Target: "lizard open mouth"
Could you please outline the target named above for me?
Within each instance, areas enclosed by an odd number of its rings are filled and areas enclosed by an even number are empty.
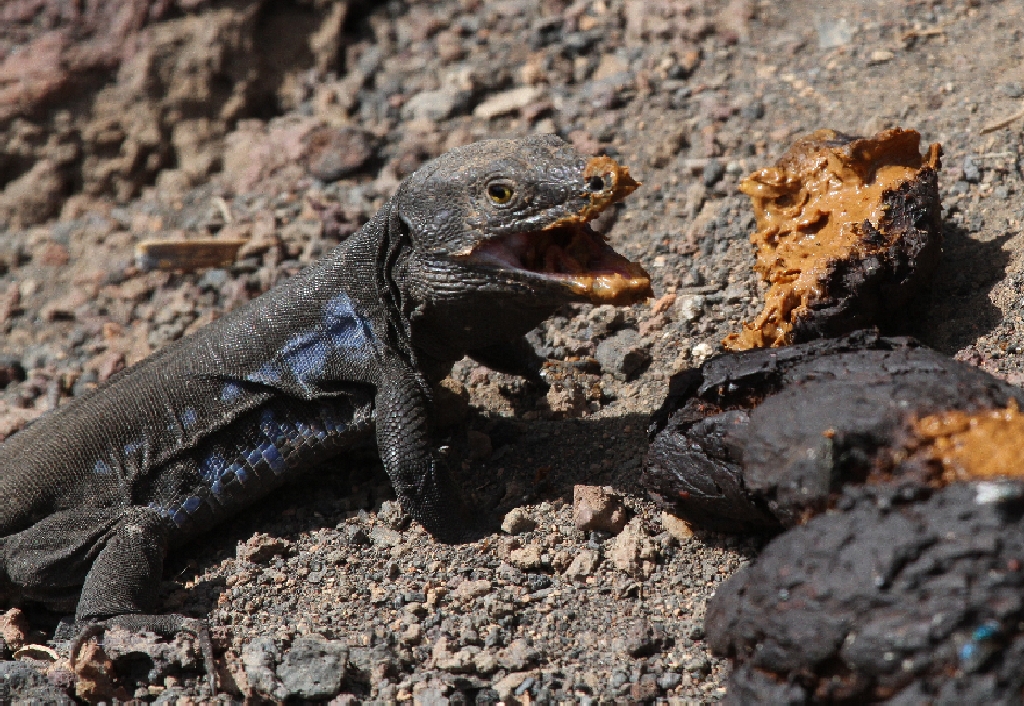
[[[599,304],[628,304],[642,301],[651,295],[650,278],[641,265],[631,261],[616,252],[586,223],[561,224],[541,231],[517,233],[489,240],[473,250],[463,261],[526,273],[545,279],[562,283],[579,295]]]
[[[540,230],[516,233],[486,240],[464,256],[464,261],[503,269],[562,284],[578,295],[596,304],[624,305],[640,302],[653,295],[648,274],[639,263],[633,262],[612,250],[602,235],[592,229],[589,222],[608,207],[632,193],[640,184],[631,177],[628,169],[606,156],[591,158],[584,168],[583,177],[589,192],[589,201],[576,213],[564,216]]]

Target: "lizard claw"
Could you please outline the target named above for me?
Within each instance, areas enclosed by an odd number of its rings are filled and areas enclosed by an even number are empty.
[[[111,628],[119,628],[133,633],[144,632],[151,632],[164,637],[172,637],[180,632],[186,632],[196,636],[212,696],[216,696],[217,684],[213,648],[208,625],[205,620],[185,617],[177,614],[159,615],[125,614],[102,620],[92,620],[79,624],[79,631],[70,645],[68,661],[71,671],[76,673],[76,661],[85,643],[93,637],[98,637]]]

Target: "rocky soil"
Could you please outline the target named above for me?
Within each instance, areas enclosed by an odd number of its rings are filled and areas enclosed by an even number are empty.
[[[409,3],[164,0],[72,4],[53,0],[11,0],[0,11],[0,437],[293,274],[363,224],[411,170],[449,147],[489,137],[556,131],[586,153],[608,153],[645,183],[604,225],[614,246],[650,270],[656,298],[630,309],[572,307],[530,335],[534,346],[552,358],[547,392],[463,360],[450,379],[446,446],[466,490],[502,529],[472,545],[437,545],[392,502],[386,479],[371,458],[329,468],[170,558],[164,581],[166,609],[211,617],[223,699],[323,699],[433,703],[718,701],[729,666],[708,655],[703,626],[705,603],[721,582],[756,555],[758,541],[691,530],[656,510],[639,485],[648,416],[661,403],[669,376],[721,350],[720,340],[760,308],[751,245],[753,210],[735,186],[751,170],[772,163],[798,135],[823,127],[863,134],[900,124],[943,146],[944,255],[915,333],[923,342],[1020,385],[1024,382],[1024,173],[1024,8],[1017,2],[850,2],[826,10],[793,1],[450,0]],[[0,698],[202,700],[209,698],[195,644],[115,633],[71,670],[58,617],[26,608],[2,618]],[[201,237],[245,241],[229,266],[186,272],[139,268],[134,249],[145,240]]]

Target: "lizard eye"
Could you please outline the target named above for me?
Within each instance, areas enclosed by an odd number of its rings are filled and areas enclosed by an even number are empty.
[[[589,178],[587,185],[590,190],[596,192],[604,190],[605,186],[605,180],[601,176],[595,175]]]
[[[487,196],[495,203],[501,205],[506,204],[511,201],[514,192],[511,186],[505,183],[496,182],[487,185]]]

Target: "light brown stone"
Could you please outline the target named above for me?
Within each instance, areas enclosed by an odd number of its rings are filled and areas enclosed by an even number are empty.
[[[594,486],[576,485],[574,489],[574,521],[577,528],[585,532],[596,530],[609,532],[617,534],[626,525],[627,517],[626,509],[621,496],[615,493],[611,489]]]

